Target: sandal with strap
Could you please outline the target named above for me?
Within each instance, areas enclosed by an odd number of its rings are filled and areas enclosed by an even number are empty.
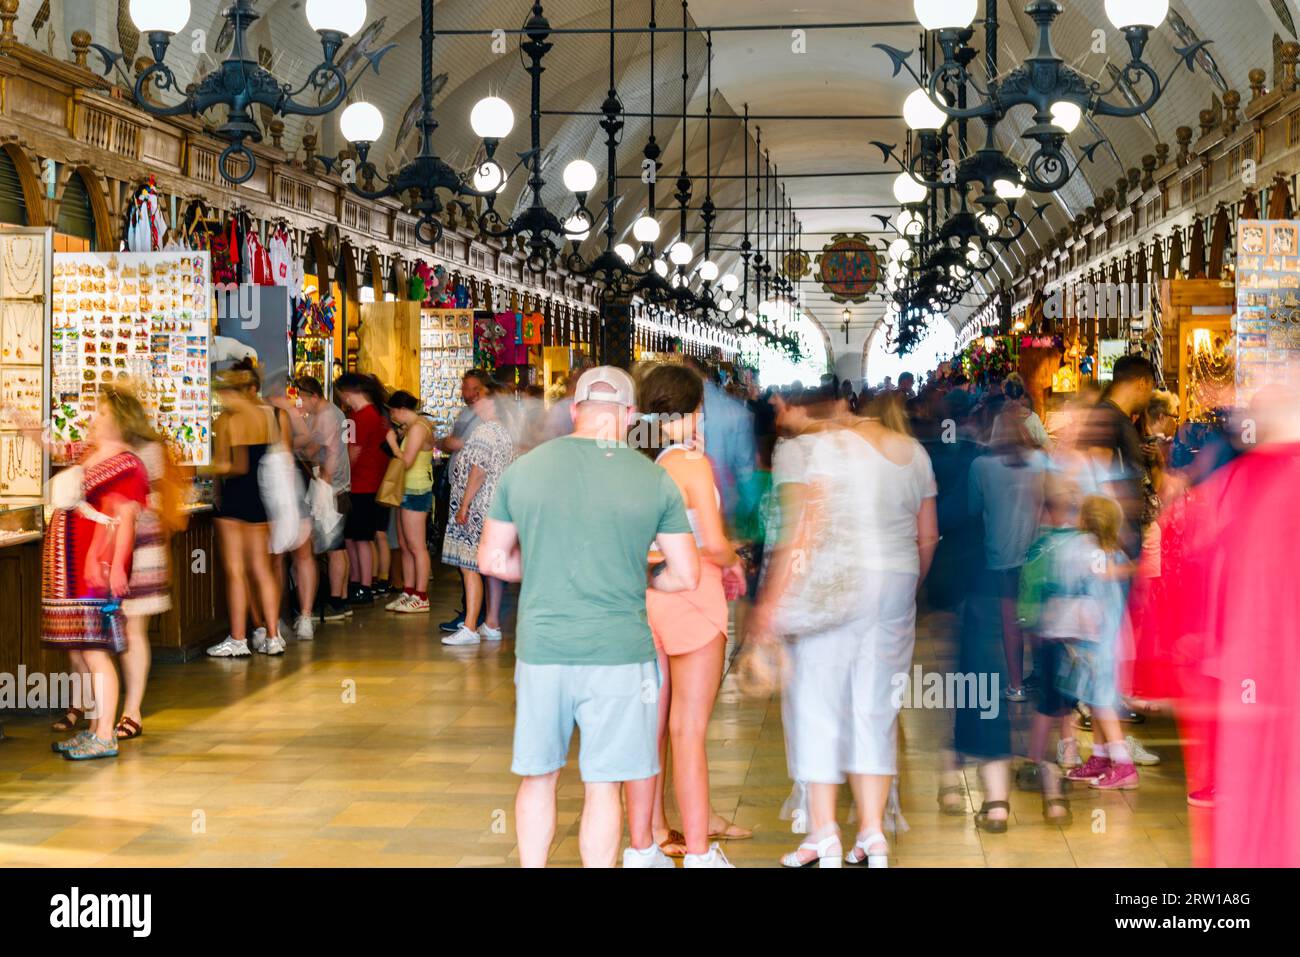
[[[1069,827],[1073,822],[1073,816],[1069,801],[1063,797],[1044,797],[1042,813],[1045,820],[1060,827]],[[1057,808],[1065,809],[1063,814],[1053,814],[1052,811]]]
[[[114,729],[118,740],[130,740],[141,736],[143,732],[142,726],[139,722],[132,718],[124,715],[119,721]]]
[[[869,868],[888,868],[888,846],[884,834],[877,829],[860,835],[856,838],[854,846],[845,856],[845,863],[856,866],[864,864]],[[872,853],[873,848],[883,848],[883,852],[879,851]]]
[[[87,738],[92,736],[90,730],[83,730],[75,734],[70,738],[61,741],[53,742],[51,746],[53,752],[61,754],[80,746]]]
[[[115,739],[101,739],[90,733],[81,743],[63,752],[65,759],[77,761],[116,757],[118,756],[117,744]]]
[[[67,709],[62,717],[51,725],[51,730],[58,732],[67,732],[74,731],[85,715],[85,710],[75,707],[71,707]]]
[[[942,812],[949,816],[963,816],[966,812],[965,799],[965,788],[961,785],[950,785],[939,788],[937,800]],[[963,799],[953,803],[944,799],[953,796],[957,796]]]
[[[821,868],[841,868],[842,847],[838,827],[825,837],[815,841],[810,839],[801,843],[795,852],[788,853],[781,858],[781,864],[786,867],[795,868],[805,868],[815,865]],[[802,851],[813,851],[817,855],[810,860],[802,860],[799,855]]]
[[[739,841],[752,839],[754,831],[731,822],[726,822],[724,818],[724,827],[719,830],[708,835],[708,841]]]
[[[986,832],[998,834],[1005,833],[1008,828],[1008,819],[994,819],[989,816],[988,812],[992,810],[1003,809],[1010,813],[1010,804],[1006,801],[985,801],[975,816],[974,821],[977,828]]]
[[[683,833],[676,829],[669,828],[665,839],[657,844],[666,856],[672,858],[684,858],[686,854],[686,841]]]

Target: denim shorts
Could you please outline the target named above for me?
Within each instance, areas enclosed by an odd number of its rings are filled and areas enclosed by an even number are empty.
[[[516,661],[516,717],[513,745],[512,773],[522,776],[544,776],[560,769],[566,764],[575,723],[580,732],[579,769],[584,783],[640,781],[659,773],[657,741],[658,699],[661,683],[657,660],[623,665],[533,665]]]
[[[431,490],[423,493],[405,493],[401,502],[401,509],[416,512],[430,512],[433,504],[433,494]]]

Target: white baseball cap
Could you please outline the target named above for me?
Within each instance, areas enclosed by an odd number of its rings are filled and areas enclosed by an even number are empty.
[[[611,403],[634,409],[636,402],[635,384],[630,375],[623,370],[612,366],[597,366],[589,369],[582,373],[578,381],[573,399],[575,405],[588,401]]]

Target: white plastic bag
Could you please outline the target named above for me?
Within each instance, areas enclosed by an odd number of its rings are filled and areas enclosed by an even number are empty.
[[[317,551],[324,551],[324,544],[333,541],[345,517],[337,508],[336,494],[331,484],[316,476],[309,483],[307,499],[311,520],[313,539],[320,546]]]
[[[258,487],[267,513],[270,528],[269,547],[272,554],[281,554],[292,551],[304,542],[310,533],[310,523],[303,512],[302,504],[305,498],[305,490],[291,454],[279,444],[269,445],[262,456],[258,471]]]

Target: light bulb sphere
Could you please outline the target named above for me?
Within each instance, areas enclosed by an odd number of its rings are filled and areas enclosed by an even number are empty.
[[[994,191],[999,198],[1005,200],[1021,199],[1026,193],[1026,189],[1024,185],[1020,183],[1016,183],[1006,179],[1000,179],[995,181],[994,186]]]
[[[1169,0],[1105,0],[1105,9],[1108,17],[1116,28],[1120,30],[1130,27],[1143,27],[1154,28],[1160,26],[1168,14],[1169,8]]]
[[[911,245],[907,239],[900,237],[892,242],[888,249],[889,254],[893,260],[901,260],[910,249]]]
[[[962,29],[970,26],[976,16],[978,0],[915,0],[914,7],[916,17],[925,30],[952,29]]]
[[[1082,118],[1082,109],[1075,103],[1068,101],[1059,101],[1051,105],[1050,111],[1053,125],[1068,134],[1073,132],[1078,126]]]
[[[179,33],[187,24],[190,16],[191,8],[190,0],[130,0],[129,13],[134,24],[142,33],[159,32],[171,34]]]
[[[667,276],[668,270],[668,265],[661,259],[656,259],[653,264],[653,268],[657,275],[662,278]]]
[[[383,116],[377,107],[367,101],[358,101],[347,106],[340,115],[339,122],[340,131],[348,142],[375,143],[381,135],[384,127]]]
[[[734,304],[733,300],[729,297],[723,297],[718,304],[719,309],[724,313],[730,312]]]
[[[626,243],[619,243],[614,248],[614,253],[627,264],[631,264],[636,259],[636,252],[632,246]]]
[[[318,32],[333,31],[349,36],[359,31],[364,25],[367,13],[365,0],[306,0],[305,14],[312,29]]]
[[[648,215],[639,218],[633,225],[633,234],[637,241],[643,243],[654,243],[659,239],[661,230],[657,220]]]
[[[907,172],[902,172],[895,180],[893,186],[894,195],[899,203],[903,205],[919,204],[925,200],[928,194],[928,190],[926,186],[918,181]]]
[[[690,245],[683,241],[679,240],[672,245],[669,250],[669,259],[674,265],[683,266],[689,264],[694,257],[694,253]]]
[[[727,293],[733,293],[739,289],[740,283],[740,279],[731,272],[722,276],[720,283],[720,287]]]
[[[563,178],[565,186],[570,192],[584,194],[589,192],[595,187],[598,177],[595,167],[585,159],[575,159],[565,167]]]
[[[699,265],[698,274],[703,281],[711,283],[716,280],[719,274],[719,269],[717,265],[710,260],[706,260]]]
[[[925,89],[918,88],[907,97],[903,105],[903,116],[908,127],[914,131],[939,131],[947,121],[947,116],[934,102]]]
[[[499,140],[507,137],[513,128],[514,120],[513,110],[505,100],[494,96],[487,96],[477,102],[471,111],[470,120],[471,126],[475,134],[483,139]]]

